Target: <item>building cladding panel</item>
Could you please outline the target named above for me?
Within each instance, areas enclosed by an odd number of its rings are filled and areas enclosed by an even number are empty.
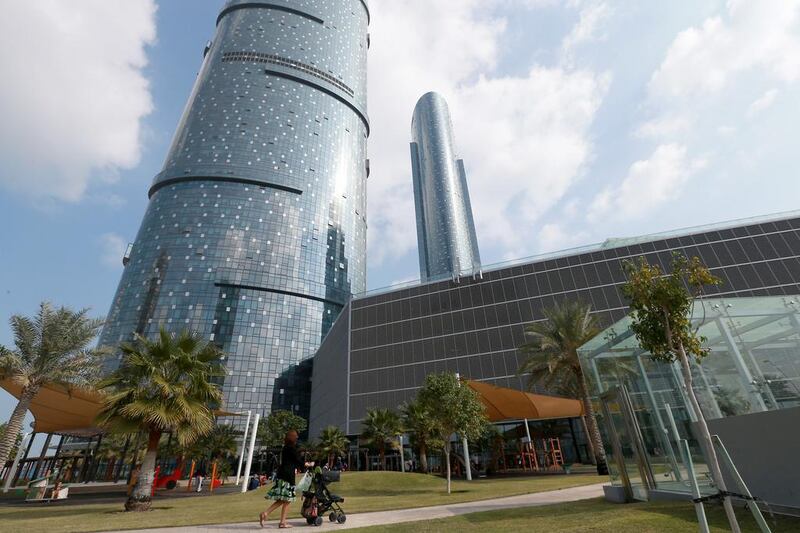
[[[311,433],[328,424],[340,425],[353,434],[360,432],[360,422],[369,407],[395,407],[412,399],[427,374],[448,371],[505,387],[524,388],[526,378],[516,374],[521,361],[516,348],[524,342],[524,325],[544,318],[543,310],[565,299],[587,302],[604,325],[609,325],[628,314],[621,287],[625,280],[621,262],[640,256],[667,269],[675,251],[700,258],[724,283],[708,290],[708,296],[800,295],[800,214],[739,225],[648,240],[612,241],[591,251],[562,255],[501,268],[453,281],[441,281],[358,298],[350,303],[350,351],[331,350],[325,341],[314,360],[331,359],[350,369],[349,379],[329,382],[314,375],[312,397],[324,393],[328,401],[336,393],[340,402],[347,402],[347,420],[334,419],[311,410]],[[347,327],[341,320],[333,328]]]
[[[417,103],[413,113],[411,131],[412,140],[411,145],[412,178],[415,202],[421,280],[434,280],[477,271],[481,266],[474,223],[463,160],[457,158],[451,119],[447,103],[441,95],[430,91],[422,96]]]
[[[223,388],[227,407],[268,411],[276,407],[308,412],[309,365],[300,363],[312,356],[351,294],[365,289],[366,215],[366,67],[368,10],[363,0],[231,0],[221,11],[214,40],[204,52],[202,65],[163,167],[150,188],[150,200],[101,336],[101,345],[113,345],[130,340],[135,332],[152,337],[162,325],[171,330],[190,329],[217,343],[228,354]]]

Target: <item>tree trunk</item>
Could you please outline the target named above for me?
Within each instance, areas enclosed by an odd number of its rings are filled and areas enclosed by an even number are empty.
[[[604,475],[608,474],[605,452],[602,440],[596,420],[587,383],[583,372],[579,371],[577,376],[581,392],[582,400],[584,405],[585,415],[589,428],[589,437],[592,442],[594,454],[596,462],[598,474]]]
[[[420,468],[423,473],[428,473],[427,452],[427,448],[426,444],[422,443],[419,446]]]
[[[4,467],[8,460],[10,453],[16,442],[17,436],[20,434],[24,420],[31,402],[38,392],[38,387],[25,387],[22,391],[20,398],[8,422],[4,433],[0,441],[0,468]]]
[[[450,454],[450,450],[449,448],[450,444],[448,441],[444,449],[446,464],[447,491],[448,494],[451,494],[451,475]]]
[[[705,450],[712,476],[719,490],[723,492],[727,490],[712,440],[705,418],[695,394],[692,384],[693,380],[687,354],[681,342],[677,344],[677,350],[681,365],[686,392],[693,409],[697,416],[697,425],[701,442]],[[725,496],[722,501],[729,524],[733,533],[741,533],[735,514],[730,497]]]
[[[157,455],[158,444],[161,436],[161,431],[151,430],[149,434],[147,450],[142,463],[140,473],[135,488],[125,504],[126,511],[149,511],[151,504],[151,498]]]
[[[386,471],[385,447],[386,446],[381,446],[379,449],[379,454],[381,463],[381,467],[383,471]]]
[[[589,427],[585,416],[582,416],[581,419],[585,435],[587,436],[587,444],[589,453],[589,457],[592,464],[596,465],[595,449],[594,447],[593,440],[590,436]]]
[[[106,471],[104,478],[105,481],[110,481],[113,477],[113,472],[117,462],[117,456],[112,456],[107,460]]]

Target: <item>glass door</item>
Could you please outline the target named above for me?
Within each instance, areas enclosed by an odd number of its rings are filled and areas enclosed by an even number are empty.
[[[601,396],[602,411],[606,422],[606,428],[612,444],[613,456],[609,462],[612,479],[616,477],[625,488],[628,495],[634,500],[647,501],[649,492],[655,485],[652,469],[645,451],[641,431],[637,420],[634,414],[629,394],[624,386],[615,386]]]

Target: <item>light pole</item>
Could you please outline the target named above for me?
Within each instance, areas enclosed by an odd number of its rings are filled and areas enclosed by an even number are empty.
[[[464,434],[462,437],[462,442],[464,458],[466,477],[468,481],[472,480],[471,466],[470,461],[469,451],[467,438]],[[461,384],[460,373],[456,373],[456,378],[460,387]]]
[[[404,448],[403,450],[403,436],[402,434],[397,438],[399,439],[400,455],[400,460],[401,472],[405,473]]]

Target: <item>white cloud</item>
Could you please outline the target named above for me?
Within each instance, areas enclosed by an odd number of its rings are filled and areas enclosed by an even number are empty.
[[[0,23],[0,46],[4,51],[0,59],[3,82],[0,86],[0,113],[5,125],[0,131],[0,184],[29,196],[47,200],[76,201],[81,199],[92,179],[115,179],[116,169],[134,167],[140,159],[140,120],[152,110],[149,84],[142,71],[147,62],[145,47],[156,39],[154,0],[74,0],[67,2],[52,0],[9,0],[3,4],[4,11]]]
[[[572,71],[559,68],[534,67],[526,77],[489,79],[482,77],[473,85],[455,91],[451,104],[458,143],[464,154],[471,194],[481,200],[472,202],[479,236],[487,243],[495,243],[518,255],[530,253],[530,244],[520,238],[519,232],[535,231],[535,222],[564,195],[572,184],[579,179],[593,156],[589,129],[608,85],[608,77],[587,71]]]
[[[648,158],[632,164],[626,177],[619,185],[605,187],[594,199],[589,215],[589,221],[614,220],[652,219],[656,209],[679,197],[688,180],[707,165],[704,158],[692,158],[689,154],[713,154],[715,168],[701,188],[714,180],[730,180],[730,188],[724,192],[735,196],[735,190],[743,190],[754,177],[747,170],[747,164],[760,158],[769,149],[774,157],[781,141],[771,140],[766,144],[745,121],[774,104],[780,89],[800,80],[800,0],[777,2],[754,2],[730,0],[699,24],[679,31],[669,45],[659,66],[649,78],[645,99],[642,103],[643,119],[633,127],[634,137],[654,140],[653,154]],[[658,217],[667,218],[697,205],[696,199],[686,197],[684,205],[671,205],[671,214],[659,213]],[[752,204],[753,197],[729,200]],[[761,93],[755,102],[750,95]]]
[[[524,76],[498,76],[493,71],[502,50],[507,21],[494,15],[492,9],[504,1],[461,0],[457,2],[431,2],[427,0],[397,0],[372,5],[372,45],[369,56],[371,138],[369,144],[372,171],[369,183],[370,261],[374,266],[414,249],[416,237],[408,144],[411,115],[417,99],[431,89],[442,93],[450,105],[459,155],[465,162],[481,250],[496,246],[498,254],[530,253],[532,245],[519,237],[521,231],[535,231],[532,225],[580,176],[593,155],[589,129],[609,84],[609,75],[562,66],[533,66]]]
[[[640,125],[635,133],[637,137],[646,138],[655,138],[676,137],[688,131],[692,127],[692,122],[688,117],[679,115],[665,115],[648,121]]]
[[[600,1],[590,1],[580,8],[579,13],[579,19],[570,32],[562,41],[562,59],[566,62],[572,62],[577,48],[582,45],[603,38],[602,33],[598,34],[603,22],[610,16],[612,11],[607,3]]]
[[[778,93],[777,89],[770,89],[757,99],[749,106],[747,116],[751,118],[772,106]]]
[[[539,248],[542,251],[547,251],[562,250],[582,244],[586,243],[589,236],[586,231],[576,230],[570,230],[558,223],[547,223],[542,226],[538,234]]]
[[[117,268],[122,266],[122,259],[127,246],[127,241],[120,235],[113,233],[105,233],[99,237],[99,242],[101,249],[101,262],[107,266]]]
[[[699,27],[688,28],[679,34],[671,45],[662,64],[650,79],[649,91],[658,98],[690,98],[699,94],[714,93],[726,87],[736,75],[757,68],[765,75],[780,81],[791,82],[800,78],[800,33],[796,30],[800,17],[800,0],[784,0],[772,2],[755,2],[747,0],[730,0],[724,14],[707,18]]]
[[[608,217],[619,219],[635,219],[653,211],[657,207],[680,196],[685,185],[694,174],[706,166],[706,160],[699,158],[692,159],[688,157],[686,147],[676,144],[664,144],[657,147],[650,158],[634,162],[630,167],[626,176],[619,186],[607,188],[597,195],[592,203],[589,214],[589,220],[596,222]]]

